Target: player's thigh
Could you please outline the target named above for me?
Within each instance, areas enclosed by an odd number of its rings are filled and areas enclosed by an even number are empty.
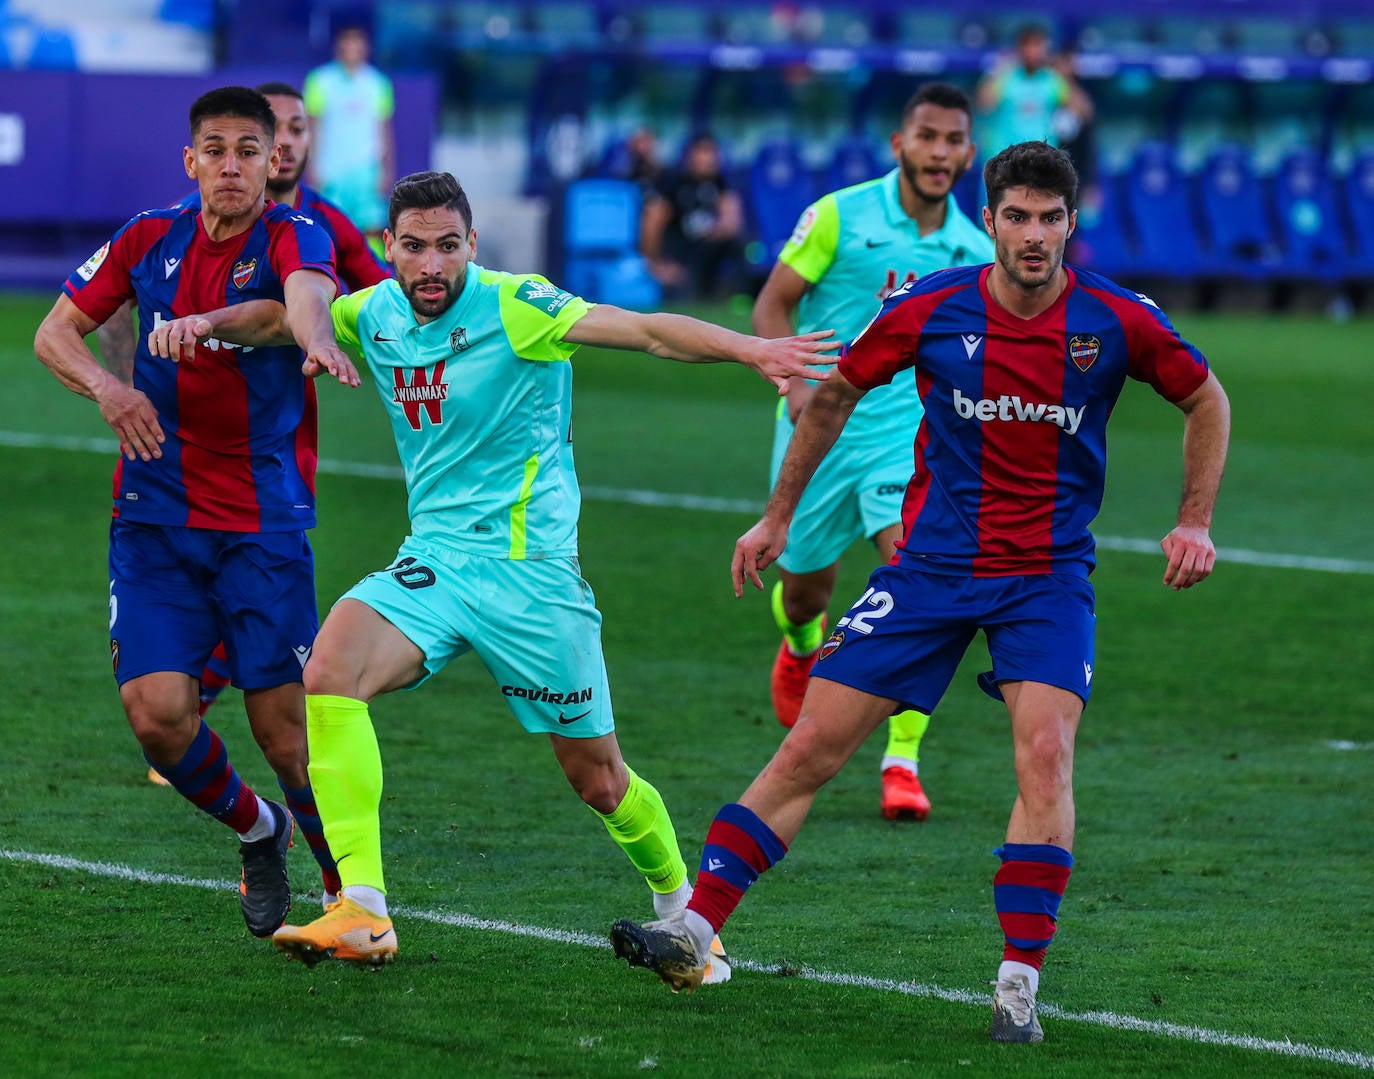
[[[862,475],[862,464],[838,447],[824,458],[802,495],[789,527],[787,545],[778,560],[779,567],[795,574],[810,573],[835,564],[853,541],[864,535],[862,519],[859,512],[858,482]],[[786,424],[786,419],[780,419],[779,426]]]
[[[998,683],[1021,680],[1040,683],[1073,693],[1085,705],[1091,693],[1095,658],[1095,633],[1094,590],[1087,578],[1066,574],[1048,574],[1005,579],[1005,595],[990,613],[984,627],[993,664],[992,679]]]
[[[472,643],[496,682],[505,701],[520,724],[530,733],[547,733],[569,738],[597,738],[613,732],[614,720],[601,640],[601,616],[590,587],[581,577],[575,557],[517,561],[492,559],[482,596],[481,625],[475,629]]]
[[[305,531],[261,533],[219,533],[220,560],[211,592],[220,615],[232,683],[246,691],[299,683],[318,628],[313,554]]]
[[[393,563],[364,577],[337,602],[325,620],[312,662],[335,672],[332,678],[343,678],[346,671],[359,680],[359,695],[364,699],[398,688],[415,688],[472,647],[468,638],[476,617],[482,564],[491,559],[482,559],[412,537],[405,539]]]
[[[111,524],[108,556],[109,576],[109,625],[112,665],[118,685],[158,672],[175,672],[197,680],[220,635],[216,614],[206,586],[208,553],[191,530],[131,523],[115,519]]]
[[[965,578],[917,573],[901,566],[883,565],[873,573],[863,594],[837,622],[822,648],[812,674],[813,679],[828,679],[897,703],[897,709],[912,708],[930,714],[944,694],[979,625],[977,609]]]
[[[909,445],[905,452],[896,451],[870,454],[865,463],[866,467],[856,484],[856,488],[863,535],[876,543],[880,534],[895,527],[901,529],[903,502],[912,467]],[[900,538],[900,531],[892,540]]]

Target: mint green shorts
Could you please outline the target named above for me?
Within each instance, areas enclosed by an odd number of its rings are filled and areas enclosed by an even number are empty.
[[[776,564],[792,574],[812,573],[834,564],[857,538],[872,538],[890,526],[901,523],[903,498],[914,468],[913,431],[902,433],[888,447],[876,446],[872,438],[854,438],[847,428],[821,463],[802,496],[790,527],[787,545]],[[783,407],[776,418],[769,486],[774,486],[794,428]]]
[[[492,675],[514,717],[530,733],[550,733],[575,738],[597,737],[613,732],[614,722],[600,633],[602,619],[589,585],[581,578],[576,557],[514,560],[475,555],[409,536],[391,566],[368,575],[342,597],[362,602],[386,618],[423,652],[426,673],[408,688],[414,689],[453,660],[473,650]]]

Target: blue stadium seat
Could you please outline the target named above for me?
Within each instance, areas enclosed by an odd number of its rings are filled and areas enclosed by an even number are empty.
[[[1352,273],[1367,277],[1374,276],[1374,151],[1367,151],[1356,158],[1346,176],[1342,188],[1356,252],[1351,261]]]
[[[1257,279],[1269,276],[1279,263],[1277,246],[1261,186],[1248,151],[1237,145],[1218,146],[1207,158],[1198,176],[1199,198],[1207,238],[1206,267],[1216,273]]]
[[[1272,184],[1273,200],[1285,252],[1285,268],[1301,277],[1326,282],[1341,279],[1349,270],[1349,249],[1342,224],[1337,213],[1333,189],[1325,158],[1314,150],[1302,150],[1289,154],[1281,161]]]
[[[884,174],[892,165],[891,159],[880,157],[872,141],[856,133],[840,139],[833,147],[831,157],[824,173],[823,185],[827,193],[872,179]]]
[[[585,298],[643,310],[657,306],[661,299],[661,290],[638,251],[641,198],[639,188],[632,182],[615,179],[595,178],[576,181],[567,187],[564,205],[564,268],[561,281],[567,289]]]
[[[795,143],[788,139],[772,139],[761,146],[748,172],[748,200],[758,239],[764,246],[763,265],[771,265],[783,247],[802,213],[814,198],[810,174]]]
[[[36,34],[27,63],[28,68],[44,70],[75,70],[78,66],[77,53],[74,39],[67,31],[56,28],[44,28]]]
[[[1193,212],[1187,179],[1178,166],[1174,147],[1166,142],[1151,141],[1140,144],[1125,177],[1125,209],[1136,241],[1136,268],[1142,273],[1188,279],[1196,277],[1202,267],[1202,254]]]
[[[1122,206],[1121,178],[1103,174],[1098,185],[1098,199],[1094,202],[1079,202],[1076,231],[1070,242],[1067,259],[1071,264],[1110,276],[1123,275],[1134,268],[1134,259],[1128,239]]]

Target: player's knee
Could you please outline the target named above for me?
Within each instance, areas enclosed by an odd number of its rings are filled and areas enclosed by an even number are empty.
[[[331,653],[317,650],[312,653],[303,670],[303,680],[306,695],[314,695],[356,696],[356,678],[348,665],[342,662]]]
[[[818,789],[831,779],[844,764],[845,758],[821,738],[815,725],[798,723],[788,734],[770,762],[769,769],[790,786],[811,791]]]
[[[625,794],[625,787],[613,767],[606,766],[585,769],[571,768],[566,773],[568,780],[579,797],[587,805],[603,815],[611,814],[619,805]]]

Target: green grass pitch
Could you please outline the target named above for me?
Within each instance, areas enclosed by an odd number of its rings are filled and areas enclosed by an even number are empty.
[[[741,964],[731,985],[683,997],[613,960],[604,937],[613,918],[649,914],[646,889],[565,783],[544,742],[521,734],[480,664],[462,660],[415,694],[392,694],[373,708],[387,769],[382,821],[391,899],[399,907],[400,961],[379,973],[288,963],[245,932],[237,910],[235,839],[166,791],[150,787],[109,675],[104,557],[111,454],[95,407],[62,389],[31,356],[32,333],[52,297],[0,296],[0,354],[7,392],[0,447],[5,488],[0,589],[0,665],[5,739],[0,759],[0,903],[9,937],[0,955],[0,1073],[20,1075],[598,1076],[1339,1075],[1374,1066],[1374,813],[1373,605],[1374,377],[1368,323],[1179,314],[1179,327],[1208,354],[1234,402],[1233,451],[1213,533],[1224,554],[1212,579],[1184,595],[1162,587],[1163,557],[1134,550],[1171,527],[1180,477],[1180,416],[1142,385],[1130,384],[1113,421],[1111,474],[1099,534],[1097,688],[1079,735],[1077,863],[1041,988],[1047,1042],[1029,1048],[988,1043],[986,996],[1001,948],[989,890],[1013,789],[1006,717],[972,683],[983,649],[976,644],[923,744],[922,774],[936,807],[928,824],[891,826],[877,815],[878,737],[824,791],[790,856],[752,891],[727,929],[726,944]],[[763,500],[772,412],[770,389],[747,372],[587,351],[575,358],[577,455],[585,488],[581,557],[606,619],[605,646],[625,756],[664,793],[692,868],[709,818],[752,779],[780,738],[766,692],[775,635],[763,596],[730,596],[729,551],[754,517],[729,505]],[[360,576],[389,562],[407,526],[389,433],[373,390],[321,385],[321,525],[315,532],[321,610]],[[246,779],[268,792],[274,787],[231,691],[211,714]],[[318,876],[302,844],[291,853],[298,919],[317,909]],[[835,606],[858,595],[874,556],[861,544],[847,555]],[[734,500],[723,508],[635,504],[625,491]]]

